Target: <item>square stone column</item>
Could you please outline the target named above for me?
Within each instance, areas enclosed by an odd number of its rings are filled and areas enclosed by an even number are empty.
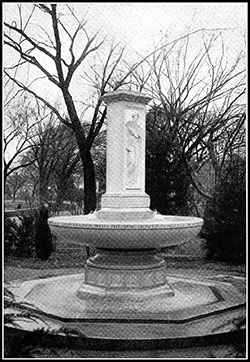
[[[96,214],[100,218],[120,218],[124,219],[139,218],[147,218],[152,217],[152,212],[149,208],[150,201],[149,197],[145,192],[145,106],[152,99],[141,93],[121,90],[105,94],[102,98],[107,105],[107,129],[106,192],[103,196],[101,204],[103,208]]]

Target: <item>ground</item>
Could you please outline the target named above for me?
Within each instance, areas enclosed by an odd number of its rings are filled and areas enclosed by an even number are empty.
[[[240,351],[236,351],[232,345],[222,345],[218,346],[212,346],[177,349],[137,350],[125,351],[89,350],[83,349],[79,350],[70,348],[46,348],[37,346],[28,352],[31,357],[36,358],[136,358],[224,358],[226,357],[231,358],[242,352],[242,346],[238,346]],[[80,249],[73,247],[68,248],[58,248],[47,261],[43,261],[33,258],[8,258],[5,260],[4,273],[4,281],[6,282],[17,279],[25,280],[43,277],[79,273],[84,266],[87,257],[85,248]],[[245,265],[229,265],[225,263],[208,261],[201,257],[177,256],[173,253],[166,256],[167,265],[169,273],[179,275],[205,277],[215,277],[219,275],[226,279],[233,275],[239,277],[235,281],[241,292],[245,292],[245,285],[242,281],[246,274],[246,270]]]

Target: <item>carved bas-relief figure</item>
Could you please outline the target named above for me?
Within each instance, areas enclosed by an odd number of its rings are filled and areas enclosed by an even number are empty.
[[[127,179],[126,186],[133,188],[139,187],[138,183],[139,167],[139,162],[142,140],[142,130],[138,123],[139,119],[139,114],[135,113],[137,114],[132,115],[132,120],[128,121],[126,124],[126,173]]]

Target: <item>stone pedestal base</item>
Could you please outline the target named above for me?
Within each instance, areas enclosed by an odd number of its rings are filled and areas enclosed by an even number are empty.
[[[119,194],[115,194],[105,193],[102,197],[102,208],[96,214],[97,218],[101,220],[111,221],[114,220],[125,221],[130,220],[134,220],[138,221],[143,220],[152,219],[154,215],[153,211],[149,209],[150,199],[148,195],[144,193],[140,192],[138,193],[125,194],[127,193]]]
[[[118,298],[122,297],[137,300],[152,295],[164,294],[164,297],[174,295],[173,291],[166,279],[166,266],[162,255],[153,250],[136,250],[130,251],[116,250],[98,249],[97,254],[93,257],[89,258],[86,264],[85,275],[85,281],[77,293],[79,298],[86,298],[86,294],[92,294],[96,296],[104,296],[114,298]]]
[[[145,220],[152,219],[154,215],[153,211],[148,208],[128,208],[124,209],[120,208],[119,209],[109,208],[102,208],[102,209],[96,212],[96,215],[99,220],[108,221],[112,221],[119,220],[120,222],[127,221],[134,221],[132,220],[140,221]]]
[[[124,290],[106,289],[90,285],[83,283],[76,293],[77,297],[84,302],[87,311],[92,312],[97,309],[101,310],[105,309],[105,315],[108,313],[112,313],[112,310],[123,310],[127,312],[133,310],[143,310],[143,309],[153,305],[163,304],[168,297],[174,297],[174,292],[171,286],[167,283],[164,285],[157,288],[146,289],[142,290],[134,290],[130,289]]]
[[[149,208],[150,203],[150,199],[148,195],[145,193],[140,192],[138,193],[125,193],[117,194],[105,193],[102,197],[101,204],[102,202],[102,209],[105,208],[110,208],[115,210],[118,209],[139,208]]]

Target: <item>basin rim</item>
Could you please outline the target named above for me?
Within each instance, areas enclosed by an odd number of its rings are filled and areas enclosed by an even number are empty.
[[[118,229],[122,230],[135,229],[142,229],[140,230],[149,229],[188,229],[193,228],[202,227],[204,222],[202,218],[195,217],[181,216],[174,216],[156,215],[153,219],[143,220],[135,221],[137,220],[128,220],[124,221],[114,220],[101,220],[97,218],[95,213],[87,215],[65,216],[58,216],[49,218],[48,221],[49,225],[53,227],[78,228],[83,229]]]

